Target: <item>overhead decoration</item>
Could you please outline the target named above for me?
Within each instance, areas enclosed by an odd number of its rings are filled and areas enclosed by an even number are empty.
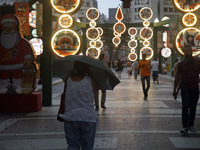
[[[149,28],[150,24],[149,20],[152,18],[153,14],[152,10],[148,7],[144,7],[140,10],[139,15],[142,20],[144,20],[143,25],[144,26],[140,31],[140,37],[144,40],[143,42],[143,46],[144,46],[140,51],[140,59],[143,53],[146,53],[147,57],[147,60],[151,59],[153,56],[153,52],[152,48],[149,47],[150,43],[149,41],[153,36],[153,31],[150,27]]]
[[[178,52],[182,55],[184,55],[183,50],[184,46],[188,45],[192,47],[193,52],[193,56],[196,56],[200,54],[200,30],[197,28],[195,26],[198,20],[197,16],[195,13],[200,7],[200,2],[198,1],[183,1],[173,0],[174,4],[178,9],[180,12],[184,13],[182,17],[181,22],[184,28],[177,34],[175,41],[176,48]]]
[[[126,28],[125,24],[120,21],[122,21],[124,17],[121,9],[119,5],[116,13],[116,16],[115,17],[118,22],[114,24],[113,28],[114,32],[114,36],[115,36],[112,41],[116,48],[117,46],[118,48],[118,46],[121,42],[121,38],[120,40],[121,35],[125,32]]]
[[[62,13],[62,14],[59,18],[58,22],[59,24],[62,29],[56,32],[53,36],[51,41],[51,45],[54,52],[56,54],[61,57],[64,57],[70,55],[74,55],[80,50],[81,42],[79,35],[74,31],[71,29],[69,29],[73,27],[73,19],[71,15],[75,13],[79,10],[82,0],[76,0],[68,1],[60,0],[62,1],[55,0],[51,0],[51,3],[53,7],[58,13]]]
[[[135,40],[135,36],[137,35],[137,29],[133,27],[131,27],[130,29],[129,27],[128,34],[130,35],[130,39],[131,39],[128,43],[128,47],[129,47],[131,52],[128,56],[128,59],[131,61],[136,61],[138,57],[135,51],[135,49],[137,46],[137,40]]]
[[[15,7],[15,13],[17,17],[19,17],[21,25],[21,31],[24,36],[29,36],[29,4],[27,3],[16,2],[14,3]]]
[[[86,16],[89,21],[90,19],[89,26],[90,24],[90,28],[87,29],[86,34],[87,38],[90,40],[89,45],[90,46],[86,51],[86,55],[93,58],[98,58],[100,54],[101,50],[101,49],[103,46],[103,42],[101,41],[101,37],[103,34],[103,29],[99,27],[96,27],[97,24],[96,21],[97,20],[99,19],[99,13],[98,9],[97,9],[93,7],[91,8],[89,8],[86,12]]]

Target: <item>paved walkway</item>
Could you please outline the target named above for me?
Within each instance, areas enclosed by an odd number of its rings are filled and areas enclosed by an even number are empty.
[[[200,104],[198,104],[197,112],[196,125],[197,133],[191,133],[187,136],[183,136],[178,132],[181,127],[181,100],[179,95],[177,100],[174,100],[172,96],[173,84],[173,78],[166,75],[160,75],[160,80],[159,84],[154,84],[151,82],[148,101],[144,101],[142,91],[140,79],[128,79],[126,74],[122,74],[121,83],[112,91],[107,91],[107,99],[106,104],[107,108],[105,111],[101,109],[99,111],[99,119],[98,123],[94,149],[97,150],[185,150],[200,149]],[[0,150],[65,150],[67,145],[64,137],[63,124],[56,120],[60,96],[63,88],[63,83],[55,77],[54,81],[52,98],[53,97],[53,107],[43,107],[42,111],[30,113],[18,113],[12,114],[8,113],[0,114]],[[57,85],[55,81],[60,81]]]

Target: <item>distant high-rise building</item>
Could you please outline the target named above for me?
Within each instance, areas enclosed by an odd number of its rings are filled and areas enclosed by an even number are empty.
[[[154,22],[155,19],[162,20],[163,17],[167,17],[172,18],[175,16],[178,16],[179,14],[175,9],[175,7],[173,5],[172,0],[133,0],[131,3],[130,14],[131,12],[131,22],[138,23],[139,23],[143,22],[139,16],[139,14],[140,10],[144,7],[148,7],[152,9],[153,13],[153,16],[150,22]]]
[[[93,7],[98,8],[97,1],[98,0],[82,0],[82,4],[80,10],[75,14],[73,16],[76,21],[79,20],[80,22],[87,23],[89,22],[87,18],[86,17],[86,11],[91,7]]]

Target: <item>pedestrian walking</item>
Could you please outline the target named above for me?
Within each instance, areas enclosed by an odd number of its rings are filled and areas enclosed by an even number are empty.
[[[98,116],[97,112],[94,109],[94,91],[97,90],[97,85],[93,79],[89,74],[89,65],[79,62],[75,62],[73,71],[70,74],[66,79],[65,83],[64,92],[63,92],[60,106],[57,118],[60,121],[64,121],[64,125],[65,135],[67,141],[68,147],[67,149],[80,150],[80,148],[83,150],[92,150],[93,148],[96,131],[96,127]]]
[[[116,71],[118,72],[118,78],[121,78],[121,72],[123,69],[123,65],[121,60],[119,59],[118,59]]]
[[[101,90],[101,107],[104,109],[106,109],[105,103],[106,101],[106,87],[103,87]],[[96,90],[95,93],[95,108],[97,112],[99,109],[99,90]],[[99,57],[99,61],[100,59],[106,66],[107,64],[105,61],[105,54],[103,53],[101,53]],[[102,82],[104,82],[103,80]]]
[[[140,72],[141,77],[141,81],[144,95],[144,100],[147,100],[148,96],[148,91],[150,87],[150,74],[151,66],[149,60],[146,60],[146,55],[144,52],[142,55],[142,60],[139,61],[138,70],[140,70],[141,74]],[[147,85],[145,88],[145,80]]]
[[[131,68],[132,65],[129,59],[126,64],[127,70],[127,74],[129,79],[131,77],[132,67]]]
[[[134,78],[137,79],[138,71],[138,61],[135,61],[132,65],[133,75],[134,73]]]
[[[158,85],[159,81],[158,82],[159,73],[159,63],[155,57],[154,59],[151,63],[152,68],[151,66],[151,68],[153,80],[154,84],[155,84],[156,81]]]
[[[174,88],[173,95],[176,100],[179,90],[180,89],[181,90],[182,106],[182,123],[183,129],[180,130],[180,133],[187,134],[188,132],[188,130],[192,132],[195,132],[194,124],[196,113],[196,109],[199,97],[199,86],[198,82],[199,80],[200,64],[200,60],[197,58],[193,58],[192,55],[192,50],[191,46],[185,46],[183,49],[185,59],[178,63],[176,77],[175,75]]]

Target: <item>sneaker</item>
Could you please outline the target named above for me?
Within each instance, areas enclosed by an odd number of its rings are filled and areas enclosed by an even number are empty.
[[[188,134],[188,129],[186,128],[184,128],[180,130],[180,133],[184,134]]]
[[[142,98],[146,101],[148,100],[147,97]]]
[[[192,132],[196,132],[196,130],[192,125],[190,128],[189,126],[189,131]]]
[[[106,109],[106,106],[105,105],[101,105],[102,108],[105,109]]]
[[[99,106],[96,106],[95,109],[97,111],[99,111]]]

